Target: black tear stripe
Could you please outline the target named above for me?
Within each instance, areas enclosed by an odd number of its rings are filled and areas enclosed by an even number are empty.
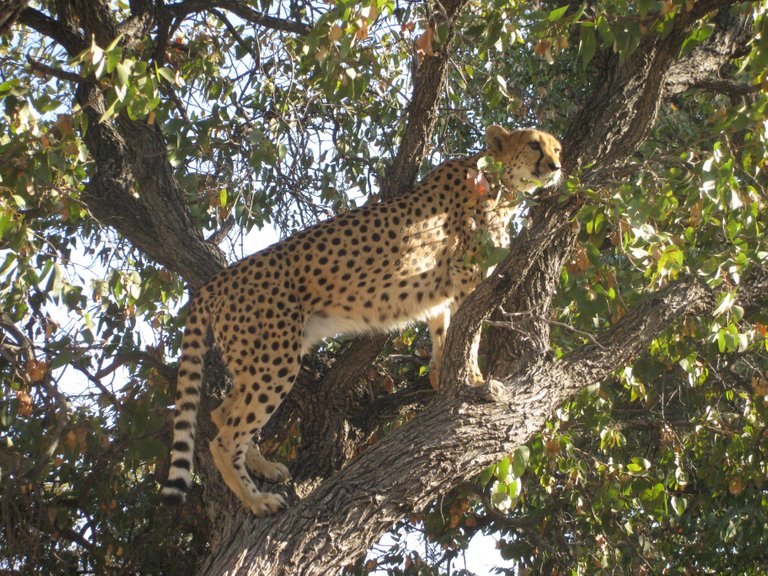
[[[534,175],[538,177],[540,177],[542,173],[540,167],[541,163],[544,159],[544,152],[542,147],[540,145],[539,150],[539,157],[536,163],[536,169]]]

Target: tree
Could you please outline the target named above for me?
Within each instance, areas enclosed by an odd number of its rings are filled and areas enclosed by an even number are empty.
[[[768,21],[763,3],[704,0],[549,2],[366,2],[134,1],[45,1],[36,3],[0,1],[2,126],[0,174],[2,435],[2,569],[11,573],[286,574],[337,572],[443,573],[468,538],[479,531],[500,535],[500,549],[520,573],[761,573],[768,536],[765,303],[768,296],[765,238]],[[332,340],[307,359],[300,380],[263,435],[293,471],[288,510],[266,520],[249,517],[219,480],[204,442],[197,442],[198,483],[184,508],[161,508],[157,492],[167,467],[169,417],[185,295],[244,252],[252,231],[273,223],[284,235],[372,196],[393,197],[446,156],[476,150],[486,124],[536,125],[563,136],[565,185],[530,198],[511,247],[488,247],[488,264],[499,264],[456,314],[447,338],[442,388],[436,395],[427,386],[424,330],[414,326],[398,336]],[[419,527],[446,552],[434,562],[397,548],[366,563],[364,552],[392,526],[397,534]],[[479,329],[485,329],[484,367],[500,384],[480,390],[464,386],[466,347]],[[228,380],[214,353],[207,361],[203,415],[215,406]],[[211,438],[211,423],[203,416],[198,437]]]

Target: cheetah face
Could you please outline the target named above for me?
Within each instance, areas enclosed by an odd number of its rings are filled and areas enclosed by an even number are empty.
[[[512,190],[529,192],[540,186],[556,185],[561,179],[561,167],[560,160],[561,144],[555,137],[548,133],[532,129],[515,130],[510,132],[499,126],[493,125],[488,127],[486,134],[488,152],[497,161],[502,163],[505,169],[502,178],[503,183]]]

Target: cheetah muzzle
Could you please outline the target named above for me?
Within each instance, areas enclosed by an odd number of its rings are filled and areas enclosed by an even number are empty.
[[[427,320],[433,345],[430,380],[437,388],[445,335],[453,312],[482,279],[484,272],[472,257],[478,230],[485,230],[496,245],[509,244],[508,225],[515,212],[514,191],[533,191],[537,186],[555,184],[560,180],[560,143],[552,135],[536,130],[509,131],[494,125],[486,130],[487,150],[477,155],[444,162],[406,194],[392,200],[355,209],[311,227],[218,273],[194,295],[189,304],[178,374],[170,472],[162,493],[168,501],[183,501],[190,486],[197,413],[201,395],[203,357],[207,350],[206,335],[209,328],[235,383],[219,407],[210,414],[219,431],[210,444],[211,454],[225,482],[249,510],[258,516],[272,515],[286,505],[281,495],[258,491],[249,474],[278,483],[290,478],[286,466],[265,460],[253,439],[290,390],[298,374],[302,355],[321,339],[336,334],[391,330],[410,322]],[[475,185],[479,158],[490,155],[504,170],[488,176],[490,191]],[[474,385],[484,382],[477,364],[477,340],[468,359]]]

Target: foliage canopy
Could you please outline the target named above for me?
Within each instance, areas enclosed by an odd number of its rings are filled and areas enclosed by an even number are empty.
[[[613,150],[582,150],[559,195],[580,198],[579,231],[548,305],[540,311],[550,329],[549,355],[556,361],[578,351],[654,293],[689,277],[712,289],[716,306],[650,334],[651,345],[600,383],[585,388],[560,405],[541,430],[471,481],[446,486],[444,497],[400,520],[392,533],[424,532],[431,554],[421,554],[396,540],[392,548],[348,564],[353,573],[442,574],[450,571],[473,534],[493,534],[510,574],[759,573],[768,561],[768,377],[766,293],[743,304],[744,282],[767,266],[768,24],[765,2],[666,0],[404,2],[389,0],[278,3],[269,0],[44,2],[0,2],[5,33],[0,40],[0,456],[0,571],[22,574],[190,574],[221,544],[212,507],[223,497],[200,488],[182,511],[160,508],[157,489],[167,465],[169,415],[186,293],[218,269],[254,250],[256,231],[270,226],[283,236],[329,216],[408,186],[396,178],[418,119],[425,126],[409,160],[422,174],[447,157],[480,149],[486,125],[532,126],[564,135],[611,70],[644,66],[643,51],[679,33],[681,19],[691,20],[676,42],[676,64],[725,46],[730,28],[741,26],[725,64],[701,79],[670,74],[642,139],[616,163]],[[389,341],[373,366],[361,366],[354,385],[366,388],[369,407],[398,408],[365,415],[357,451],[410,420],[429,402],[425,332],[417,325]],[[272,434],[274,450],[298,469],[302,441],[302,402],[295,402]],[[321,374],[350,345],[343,339],[324,345],[307,366]],[[446,63],[432,103],[418,99],[429,89],[429,66]],[[499,261],[507,250],[488,252]]]

